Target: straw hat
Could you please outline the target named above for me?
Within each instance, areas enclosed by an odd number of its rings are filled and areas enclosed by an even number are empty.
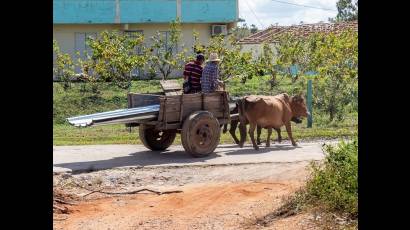
[[[210,53],[208,61],[222,61],[218,58],[218,54],[216,53]]]

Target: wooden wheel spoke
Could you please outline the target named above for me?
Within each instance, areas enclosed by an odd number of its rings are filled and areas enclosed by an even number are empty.
[[[145,147],[146,147],[152,150],[164,150],[170,146],[174,140],[176,136],[176,130],[157,130],[152,126],[147,126],[142,124],[139,128],[139,135],[141,140]]]

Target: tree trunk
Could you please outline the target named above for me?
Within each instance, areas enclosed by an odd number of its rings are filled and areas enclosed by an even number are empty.
[[[336,94],[340,93],[339,91],[340,87],[339,80],[335,80],[337,81],[333,81],[333,84],[335,84],[333,90],[329,105],[330,107],[329,115],[330,121],[333,121],[335,117],[339,111],[338,110],[338,106],[337,108],[336,103],[340,103],[341,102],[336,99]]]
[[[276,74],[274,73],[271,74],[270,86],[270,90],[274,90],[273,89],[276,85]]]
[[[168,79],[168,76],[171,74],[172,70],[171,72],[171,67],[169,64],[166,76],[166,79]]]
[[[330,99],[328,109],[329,114],[329,118],[330,122],[332,122],[334,118],[336,112],[335,99],[333,95]]]
[[[332,122],[334,118],[334,111],[331,109],[329,112],[329,121]]]
[[[162,80],[166,80],[166,76],[167,78],[165,71],[164,72],[164,67],[162,67],[161,66],[160,71],[162,75]]]
[[[294,83],[298,80],[299,76],[299,74],[297,74],[293,77],[292,78],[292,83]]]

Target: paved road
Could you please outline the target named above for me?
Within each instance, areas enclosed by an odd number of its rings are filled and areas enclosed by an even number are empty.
[[[204,158],[194,158],[184,152],[182,146],[174,145],[164,152],[154,152],[147,150],[143,145],[96,145],[74,146],[54,146],[53,151],[53,172],[80,172],[123,167],[143,167],[151,166],[155,167],[168,166],[211,165],[220,165],[256,163],[267,163],[296,162],[304,161],[319,160],[324,157],[322,150],[323,141],[308,143],[299,143],[299,147],[294,147],[289,144],[274,144],[269,148],[261,147],[259,151],[255,151],[250,144],[241,149],[236,145],[219,145],[215,152],[209,156]],[[329,144],[335,142],[325,142]]]

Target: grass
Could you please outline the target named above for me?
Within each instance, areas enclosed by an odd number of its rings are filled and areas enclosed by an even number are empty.
[[[138,128],[132,128],[131,132],[123,125],[112,125],[92,127],[82,128],[78,128],[65,124],[55,124],[53,128],[53,145],[77,145],[100,144],[142,144],[138,137]],[[292,130],[293,135],[296,140],[304,139],[325,138],[333,138],[353,136],[353,135],[357,134],[357,126],[346,127],[326,128],[320,127],[306,128],[306,124],[302,124],[295,125],[294,123]],[[229,144],[234,143],[229,133],[221,134],[220,142],[224,144]],[[263,129],[261,139],[266,141],[267,131]],[[283,139],[287,139],[288,137],[286,132],[283,127],[282,134]],[[180,144],[180,137],[179,134],[173,144]],[[274,132],[272,139],[276,139],[276,135]],[[239,130],[237,130],[237,135],[239,138]],[[250,141],[248,136],[248,142]]]
[[[100,97],[94,97],[96,96],[89,92],[82,92],[82,87],[88,87],[87,84],[81,83],[72,83],[70,90],[64,91],[59,83],[53,83],[53,124],[64,124],[66,118],[72,116],[101,112],[128,107],[127,106],[127,91],[110,85],[109,83],[100,83],[99,86],[101,93]],[[161,92],[161,88],[158,80],[142,80],[133,82],[130,92],[143,93]]]
[[[261,77],[253,77],[252,79],[248,79],[245,83],[242,83],[240,79],[236,78],[232,79],[226,83],[226,89],[230,94],[232,96],[239,96],[250,95],[255,94],[274,95],[278,94],[282,92],[286,92],[290,94],[296,90],[295,85],[292,85],[290,79],[286,78],[281,79],[280,76],[278,83],[272,91],[268,82],[270,80],[270,76],[263,76]]]
[[[357,229],[358,209],[358,140],[356,135],[347,142],[342,141],[337,146],[325,145],[324,149],[326,156],[323,162],[310,164],[311,173],[306,185],[293,195],[287,198],[282,206],[277,210],[258,220],[259,223],[264,224],[274,221],[276,219],[296,214],[301,211],[311,211],[316,213],[320,213],[324,220],[318,225],[322,225],[323,229]],[[343,224],[335,220],[335,216],[339,216],[339,219],[345,220]]]
[[[78,128],[70,126],[65,120],[68,117],[106,111],[123,108],[127,108],[127,90],[122,90],[105,83],[100,84],[101,93],[99,97],[95,97],[92,93],[82,91],[82,88],[89,87],[83,83],[73,83],[71,88],[65,92],[59,83],[53,83],[53,145],[60,145],[106,144],[140,144],[137,128],[133,128],[131,132],[123,125],[114,125],[83,128]],[[301,124],[293,124],[293,135],[297,141],[299,139],[322,138],[335,138],[343,136],[351,136],[357,134],[357,114],[351,114],[342,122],[325,123],[326,117],[321,114],[314,111],[314,118],[313,128],[306,128],[306,120]],[[227,89],[232,96],[240,96],[248,94],[276,94],[280,91],[291,92],[293,88],[290,81],[281,81],[274,93],[269,91],[269,85],[265,84],[269,77],[265,76],[261,80],[256,78],[249,80],[244,84],[240,82],[240,79],[234,79],[227,84]],[[133,82],[130,91],[140,93],[152,93],[161,91],[159,80],[141,80]],[[221,143],[234,143],[229,133],[221,134]],[[266,139],[267,132],[263,129],[262,136],[262,140]],[[287,133],[283,127],[282,135],[285,140],[287,137]],[[175,144],[180,144],[179,134],[175,142]],[[177,80],[182,82],[182,78]],[[275,133],[272,138],[276,138]]]

